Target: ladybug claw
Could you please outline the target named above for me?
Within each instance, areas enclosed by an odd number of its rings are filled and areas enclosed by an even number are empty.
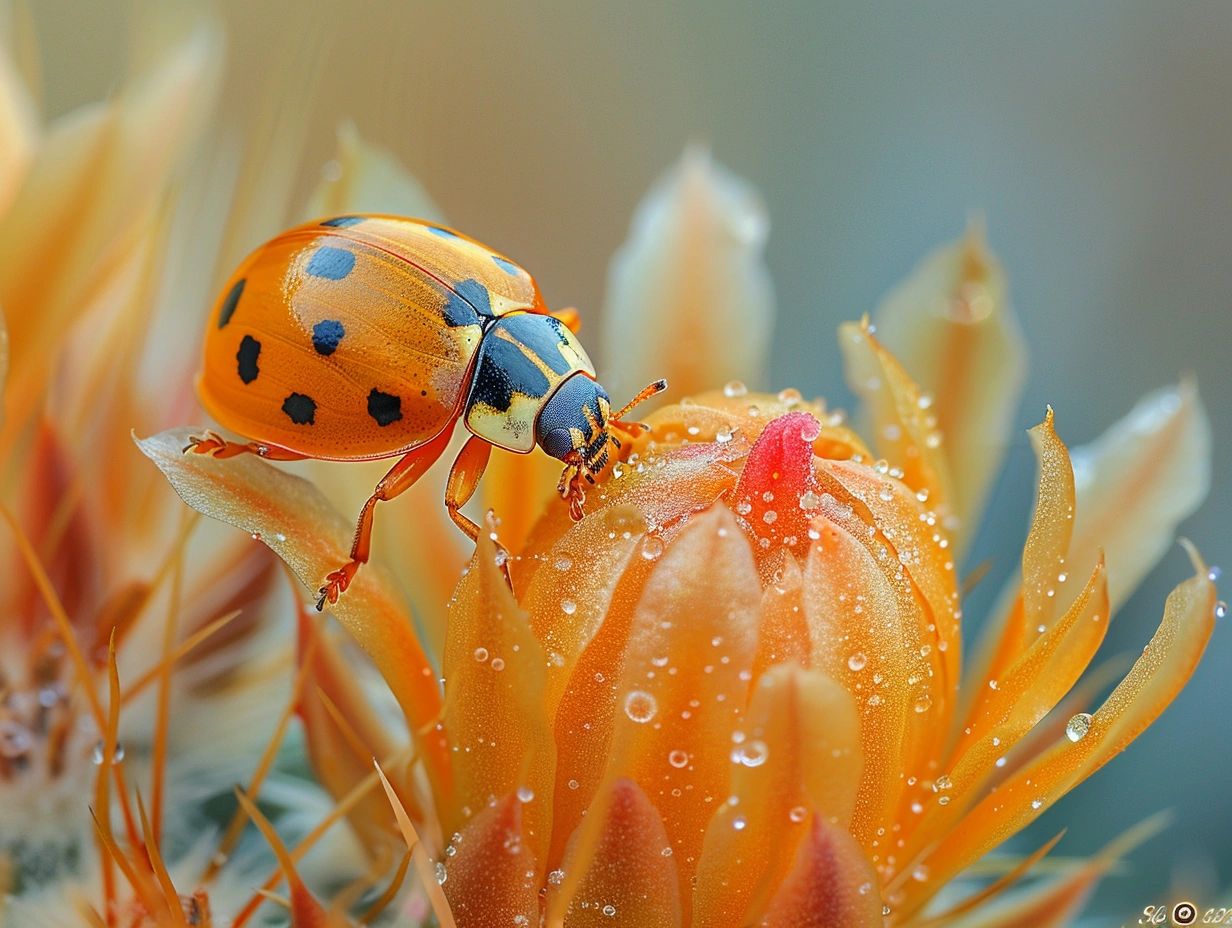
[[[359,562],[352,561],[327,575],[325,584],[318,591],[319,597],[316,603],[316,608],[318,612],[322,611],[326,602],[332,605],[337,602],[341,594],[347,590],[359,567]]]
[[[182,454],[195,453],[209,455],[213,455],[224,448],[226,444],[225,440],[212,431],[208,430],[202,436],[190,435],[187,443],[182,449]]]

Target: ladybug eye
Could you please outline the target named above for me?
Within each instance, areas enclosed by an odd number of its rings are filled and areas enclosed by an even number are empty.
[[[562,459],[574,449],[571,433],[568,429],[557,427],[549,430],[540,436],[539,443],[545,452],[555,458]]]

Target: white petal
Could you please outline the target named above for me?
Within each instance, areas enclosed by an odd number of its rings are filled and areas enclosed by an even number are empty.
[[[680,163],[651,190],[634,215],[630,236],[611,262],[602,327],[601,376],[617,402],[656,378],[667,377],[674,397],[687,396],[737,379],[759,384],[766,365],[774,316],[774,293],[763,255],[768,229],[764,206],[750,186],[713,161],[706,149],[687,149]]]
[[[1096,547],[1103,547],[1107,560],[1113,610],[1123,602],[1170,547],[1179,523],[1197,509],[1209,490],[1211,475],[1211,428],[1194,382],[1187,381],[1149,393],[1124,417],[1093,442],[1072,451],[1077,499],[1076,525],[1068,561],[1077,567],[1094,558]]]
[[[442,214],[425,189],[404,169],[389,151],[362,140],[354,124],[344,123],[338,127],[338,148],[334,159],[325,165],[321,181],[308,201],[305,219],[355,212],[386,213],[442,221]]]

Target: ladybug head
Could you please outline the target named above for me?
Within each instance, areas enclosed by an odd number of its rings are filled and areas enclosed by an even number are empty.
[[[567,465],[557,489],[570,504],[570,512],[575,521],[581,518],[585,494],[582,481],[592,484],[608,465],[613,451],[619,454],[621,443],[612,432],[618,431],[628,435],[637,435],[645,428],[637,423],[622,422],[621,417],[639,403],[666,388],[666,380],[657,381],[643,390],[627,405],[613,415],[608,395],[602,386],[580,371],[566,379],[543,407],[536,423],[536,441],[546,453],[563,461]]]

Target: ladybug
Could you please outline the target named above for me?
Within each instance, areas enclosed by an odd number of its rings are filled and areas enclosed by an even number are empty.
[[[566,464],[557,488],[575,521],[583,518],[584,482],[593,484],[622,446],[617,434],[636,437],[645,426],[620,420],[633,406],[666,388],[665,380],[652,383],[615,414],[577,335],[576,310],[549,311],[534,279],[515,262],[459,232],[427,221],[383,215],[347,215],[309,223],[283,232],[250,255],[230,278],[207,325],[198,391],[203,406],[222,426],[252,440],[240,444],[211,433],[192,437],[185,451],[225,458],[248,452],[272,460],[318,459],[352,461],[399,457],[361,509],[348,563],[326,576],[316,607],[336,602],[369,557],[374,508],[410,488],[441,456],[459,419],[471,435],[451,466],[444,503],[452,520],[474,541],[480,528],[459,510],[473,495],[494,446],[522,454],[539,447]]]

